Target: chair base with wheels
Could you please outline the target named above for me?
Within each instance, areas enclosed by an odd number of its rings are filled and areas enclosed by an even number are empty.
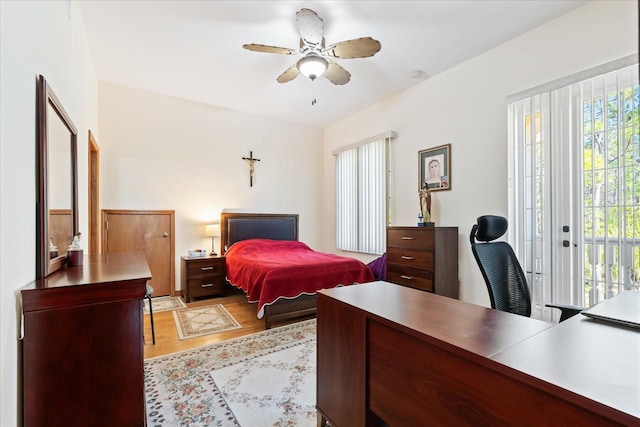
[[[149,299],[148,300],[150,317],[150,321],[152,334],[152,342],[154,346],[155,344],[155,338],[154,321],[153,316],[152,301],[151,297],[154,291],[152,286],[148,284],[146,284],[146,293],[145,298]]]

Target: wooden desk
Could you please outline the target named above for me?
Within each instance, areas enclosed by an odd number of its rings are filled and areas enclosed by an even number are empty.
[[[555,326],[544,333],[532,337],[496,355],[493,359],[511,368],[535,378],[540,388],[544,388],[548,384],[554,385],[555,391],[564,393],[570,400],[572,393],[592,401],[591,405],[598,406],[605,414],[613,409],[640,418],[640,331],[592,320],[584,316],[577,315]],[[634,297],[637,307],[640,311],[640,293],[628,292],[623,297]],[[601,303],[614,305],[622,301],[621,295]],[[636,419],[634,424],[640,426],[640,419]]]
[[[335,427],[378,426],[384,420],[389,426],[455,425],[639,425],[640,411],[614,397],[602,403],[593,399],[604,393],[590,395],[583,389],[595,389],[601,386],[586,373],[584,382],[566,390],[564,382],[555,382],[554,370],[573,370],[572,378],[576,378],[595,361],[584,355],[586,345],[572,346],[570,342],[577,339],[595,342],[580,334],[558,345],[558,326],[540,321],[490,309],[384,282],[373,283],[320,291],[318,295],[318,329],[317,406],[320,424],[326,419]],[[620,365],[608,367],[618,371],[614,378],[622,392],[629,392],[628,400],[637,399],[640,382],[631,376],[638,371],[638,359],[617,359]],[[612,331],[615,343],[600,347],[600,356],[617,354],[617,348],[640,348],[640,334],[632,330]],[[576,318],[559,330],[583,326],[582,319]],[[587,361],[576,368],[570,361],[583,357]],[[546,373],[537,372],[537,360],[547,367],[538,368]],[[589,324],[590,328],[604,326]]]
[[[24,426],[142,426],[145,422],[143,355],[143,323],[142,301],[146,291],[146,282],[152,277],[143,252],[85,256],[83,266],[66,268],[55,273],[47,278],[36,281],[21,290],[24,336],[22,342],[23,413]]]

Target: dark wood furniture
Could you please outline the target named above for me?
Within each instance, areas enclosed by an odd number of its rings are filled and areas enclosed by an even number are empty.
[[[458,298],[458,227],[410,227],[388,226],[387,231],[387,281],[453,298]]]
[[[37,240],[36,263],[36,278],[43,278],[66,266],[67,248],[78,229],[77,130],[70,117],[44,76],[39,75],[37,94],[38,167],[37,171],[38,187],[36,205],[37,219],[36,226]],[[62,208],[69,211],[68,221],[64,229],[70,233],[61,237],[52,233],[56,231],[51,228],[53,220],[51,210],[55,207],[59,212]],[[57,254],[51,257],[50,246],[52,236],[58,249]],[[58,191],[50,191],[55,187]],[[69,189],[67,194],[64,189]]]
[[[182,256],[181,259],[181,289],[182,295],[186,302],[191,302],[194,298],[224,295],[226,283],[225,277],[226,273],[225,257],[211,256],[190,258]]]
[[[580,315],[556,325],[479,306],[385,282],[375,282],[362,285],[318,291],[317,358],[317,407],[320,426],[327,420],[334,427],[379,426],[383,421],[390,425],[524,425],[596,425],[601,426],[640,425],[640,391],[638,357],[640,334],[635,330],[600,324]]]
[[[143,252],[102,255],[86,255],[81,266],[62,269],[44,279],[40,279],[21,289],[23,320],[22,356],[23,406],[24,426],[141,426],[145,424],[144,376],[143,367],[143,299],[151,274]]]
[[[222,212],[221,217],[221,227],[222,249],[223,254],[236,241],[252,238],[262,238],[282,240],[298,240],[298,214],[236,213],[230,212]],[[265,328],[270,329],[275,322],[315,314],[316,310],[316,295],[303,295],[295,299],[280,299],[276,303],[266,306],[264,312]]]

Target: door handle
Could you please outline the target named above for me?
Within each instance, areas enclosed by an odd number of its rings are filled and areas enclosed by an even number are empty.
[[[164,232],[161,237],[165,238],[169,236],[168,232]]]

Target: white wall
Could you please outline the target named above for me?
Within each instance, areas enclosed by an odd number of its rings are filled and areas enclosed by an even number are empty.
[[[205,224],[219,221],[222,209],[275,213],[299,213],[300,239],[317,249],[320,239],[322,179],[322,129],[301,126],[234,111],[109,84],[101,83],[99,93],[101,135],[99,139],[101,162],[101,209],[142,209],[175,210],[176,289],[180,288],[180,256],[186,255],[189,249],[211,249],[211,239],[203,237]],[[241,158],[249,156],[250,150],[261,162],[256,162],[253,187],[249,187],[249,164]],[[216,250],[219,254],[220,239],[216,238]]]
[[[78,130],[79,188],[80,230],[86,235],[87,219],[87,135],[88,129],[97,130],[97,81],[89,53],[82,19],[77,4],[71,4],[69,11],[64,1],[35,1],[23,2],[2,0],[0,4],[0,94],[0,237],[0,426],[15,426],[17,422],[17,328],[15,292],[35,279],[36,249],[35,222],[36,174],[36,82],[39,74],[44,75],[72,119]]]
[[[507,215],[507,145],[506,96],[638,52],[638,7],[636,1],[595,1],[433,78],[411,89],[331,126],[325,130],[325,219],[335,225],[334,160],[330,153],[333,149],[391,130],[399,132],[395,146],[394,225],[416,225],[418,209],[418,151],[450,142],[452,162],[451,190],[433,193],[433,215],[437,225],[459,227],[459,258],[460,296],[463,300],[488,306],[489,302],[484,282],[470,250],[468,235],[477,217],[483,214]],[[333,239],[330,232],[325,239]]]
[[[637,2],[593,2],[550,23],[326,129],[322,131],[101,83],[100,88],[100,130],[98,126],[98,88],[77,3],[71,3],[70,18],[64,1],[25,2],[1,0],[0,5],[0,347],[0,427],[17,425],[17,329],[14,292],[35,278],[35,217],[36,77],[43,73],[71,116],[79,132],[79,200],[81,232],[87,233],[87,132],[90,128],[100,144],[102,165],[101,207],[115,209],[176,209],[176,258],[192,247],[208,247],[210,240],[202,237],[202,225],[217,218],[222,208],[241,208],[259,211],[300,213],[301,239],[324,251],[334,247],[334,181],[332,149],[394,129],[399,135],[395,148],[395,225],[414,225],[418,209],[417,151],[445,143],[452,143],[452,190],[434,194],[434,218],[438,224],[459,226],[461,297],[468,301],[487,304],[486,290],[469,251],[467,234],[479,213],[507,213],[506,95],[637,52]],[[263,160],[257,164],[254,188],[248,186],[248,166],[240,159],[250,151]]]

